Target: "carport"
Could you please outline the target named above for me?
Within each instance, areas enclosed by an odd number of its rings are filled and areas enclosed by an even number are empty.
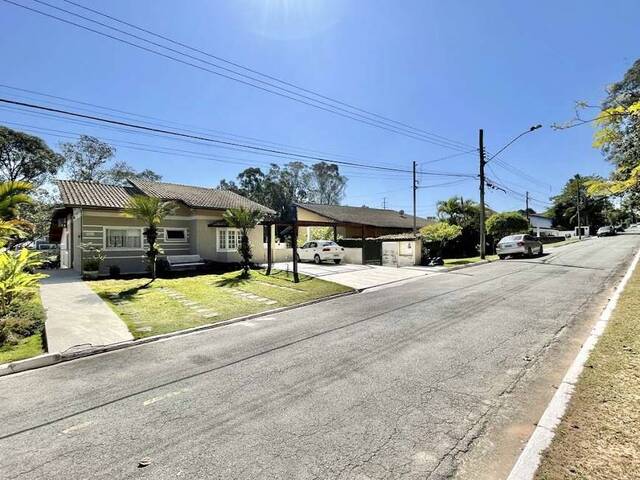
[[[300,227],[333,227],[333,239],[337,242],[339,229],[343,231],[343,236],[357,237],[361,243],[362,258],[360,263],[383,265],[383,242],[368,239],[388,235],[406,234],[412,231],[414,220],[412,216],[405,215],[403,211],[334,205],[304,204],[295,204],[292,209],[290,221],[271,220],[267,219],[263,222],[266,231],[267,255],[267,276],[271,273],[273,263],[273,242],[272,233],[275,226],[285,226],[291,228],[292,255],[294,282],[299,282],[297,255],[297,248],[298,232]],[[419,228],[427,224],[427,219],[421,218],[416,218],[416,223]]]

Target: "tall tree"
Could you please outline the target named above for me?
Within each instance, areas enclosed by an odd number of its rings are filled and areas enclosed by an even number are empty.
[[[132,178],[137,179],[153,181],[158,181],[162,180],[162,176],[150,169],[145,169],[141,171],[136,171],[135,169],[125,162],[120,160],[115,162],[113,166],[107,170],[105,181],[112,184],[119,185],[127,185],[127,180]]]
[[[600,196],[593,194],[588,191],[587,186],[593,182],[602,181],[602,177],[594,176],[582,176],[576,175],[566,183],[559,195],[552,198],[552,205],[545,214],[553,219],[554,225],[564,227],[573,227],[577,226],[578,214],[578,205],[580,208],[582,225],[589,225],[595,228],[607,224],[606,211],[613,209],[613,206],[606,196]]]
[[[104,142],[95,137],[85,135],[81,135],[77,142],[68,142],[60,144],[62,153],[66,160],[66,168],[70,177],[75,180],[84,181],[104,181],[108,176],[107,163],[115,156],[116,148]]]
[[[315,164],[311,167],[309,197],[310,202],[329,205],[339,205],[344,197],[347,179],[339,173],[339,169],[338,165],[325,162],[320,162]]]
[[[124,211],[125,215],[141,220],[146,226],[144,234],[148,244],[148,249],[146,254],[150,265],[151,275],[151,283],[157,278],[157,257],[161,252],[157,243],[158,231],[159,227],[167,216],[174,212],[177,206],[174,202],[168,201],[164,201],[155,197],[150,197],[143,195],[136,195],[131,197]]]
[[[37,137],[2,126],[0,126],[0,181],[25,181],[37,186],[42,184],[50,177],[56,174],[63,165],[65,158],[51,150],[43,140]]]
[[[163,177],[149,169],[138,171],[122,160],[118,160],[111,163],[115,157],[116,151],[115,147],[92,136],[81,135],[77,142],[67,142],[60,145],[63,155],[66,160],[66,169],[69,176],[75,180],[101,182],[119,185],[127,185],[127,178],[136,178],[157,181]]]
[[[300,162],[294,161],[281,166],[273,163],[265,174],[260,168],[254,167],[248,168],[239,174],[236,181],[221,180],[218,188],[230,190],[247,197],[257,202],[268,206],[278,212],[279,219],[289,219],[292,205],[297,202],[339,203],[343,197],[347,179],[339,173],[338,167],[324,162],[318,163],[310,167]]]

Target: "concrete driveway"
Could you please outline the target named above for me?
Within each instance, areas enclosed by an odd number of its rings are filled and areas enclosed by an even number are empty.
[[[371,265],[323,263],[319,265],[312,263],[300,262],[297,267],[300,273],[347,286],[356,289],[366,289],[439,273],[436,270],[424,267],[406,267],[400,268]],[[293,271],[293,262],[282,262],[274,264],[274,269]]]

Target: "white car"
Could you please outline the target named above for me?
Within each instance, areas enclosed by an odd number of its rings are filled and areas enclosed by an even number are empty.
[[[541,255],[543,254],[543,246],[541,242],[530,235],[524,234],[518,234],[505,237],[500,240],[496,247],[496,251],[500,259],[506,258],[507,256],[519,254],[520,255],[533,256],[534,254]]]
[[[337,264],[341,262],[345,254],[344,249],[332,241],[320,240],[313,241],[307,242],[298,250],[298,261],[312,261],[317,264],[319,264],[324,261],[332,261]]]

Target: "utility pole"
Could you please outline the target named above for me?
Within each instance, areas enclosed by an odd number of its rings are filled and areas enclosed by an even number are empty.
[[[417,235],[416,209],[416,194],[417,190],[416,169],[417,164],[416,161],[413,161],[413,217],[413,235]]]
[[[529,221],[530,220],[529,215],[529,193],[527,190],[526,195],[526,205],[525,209],[527,221]]]
[[[480,255],[481,259],[485,259],[486,250],[485,217],[485,171],[484,171],[486,162],[485,160],[484,137],[483,129],[479,129],[479,142],[480,168],[479,170],[480,184]]]
[[[387,198],[385,197],[383,197],[383,209],[386,209],[386,202]]]
[[[579,175],[576,175],[577,187],[577,214],[578,230],[578,234],[580,241],[582,238],[581,215],[580,209],[581,205],[581,180]]]

